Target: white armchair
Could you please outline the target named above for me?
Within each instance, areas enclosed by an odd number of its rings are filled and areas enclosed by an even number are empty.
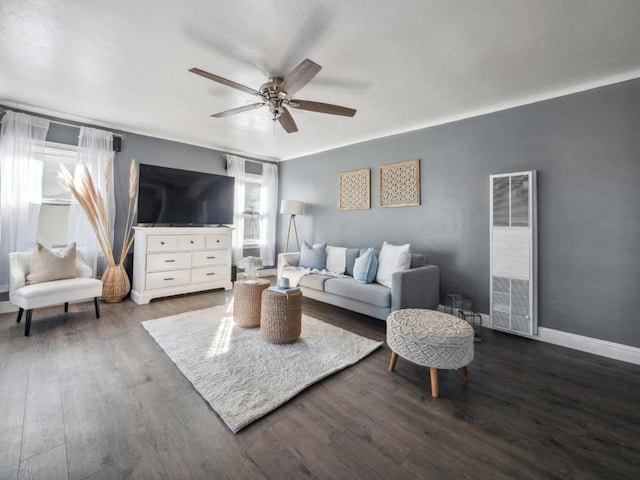
[[[25,326],[25,336],[29,336],[33,309],[64,304],[64,311],[67,312],[69,302],[93,299],[95,308],[96,318],[100,318],[98,299],[102,293],[102,281],[94,278],[92,270],[82,259],[78,251],[75,264],[76,277],[31,284],[26,284],[26,277],[30,273],[30,269],[33,252],[13,252],[9,254],[10,266],[10,279],[9,298],[11,302],[19,308],[17,323],[21,321],[24,310],[27,312]]]

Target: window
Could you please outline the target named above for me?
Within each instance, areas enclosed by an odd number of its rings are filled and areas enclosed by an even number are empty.
[[[43,160],[43,178],[42,201],[38,223],[36,240],[47,247],[66,245],[68,241],[68,227],[69,207],[72,201],[72,195],[60,183],[58,179],[58,173],[61,163],[73,174],[77,160],[77,146],[46,142]]]
[[[243,248],[258,248],[260,245],[260,227],[262,218],[260,205],[262,182],[262,177],[257,175],[247,174],[245,182],[245,202],[243,214],[244,216],[244,239]]]

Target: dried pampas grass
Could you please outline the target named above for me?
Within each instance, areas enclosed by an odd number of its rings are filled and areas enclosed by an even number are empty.
[[[79,203],[86,215],[93,229],[100,247],[105,257],[108,266],[116,265],[113,248],[109,241],[109,215],[104,198],[111,187],[112,169],[115,154],[111,153],[107,160],[105,175],[106,192],[104,196],[96,186],[86,166],[82,164],[78,165],[75,179],[65,166],[61,164],[58,174],[59,180],[72,194]],[[137,201],[138,181],[135,160],[132,159],[130,164],[128,193],[129,197],[129,204],[121,253],[118,264],[122,264],[133,243],[133,221],[137,212]]]

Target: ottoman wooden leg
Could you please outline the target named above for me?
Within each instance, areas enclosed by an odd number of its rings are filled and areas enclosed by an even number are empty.
[[[467,383],[469,380],[468,371],[466,366],[461,368],[460,369],[462,376],[464,382]]]
[[[438,385],[438,369],[436,368],[430,368],[430,373],[431,389],[432,397],[438,398],[437,397],[439,396]]]
[[[392,351],[389,365],[388,370],[390,371],[394,371],[395,365],[398,357],[397,353],[396,353]]]

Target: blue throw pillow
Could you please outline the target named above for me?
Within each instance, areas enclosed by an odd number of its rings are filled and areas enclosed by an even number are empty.
[[[304,241],[301,250],[300,260],[299,261],[298,266],[306,268],[317,269],[321,270],[325,268],[326,262],[326,249],[327,243],[326,241],[321,244],[317,244],[313,246]]]
[[[369,248],[355,260],[354,269],[354,280],[359,283],[372,283],[376,276],[378,265],[378,261],[375,255],[375,252],[373,248]]]

